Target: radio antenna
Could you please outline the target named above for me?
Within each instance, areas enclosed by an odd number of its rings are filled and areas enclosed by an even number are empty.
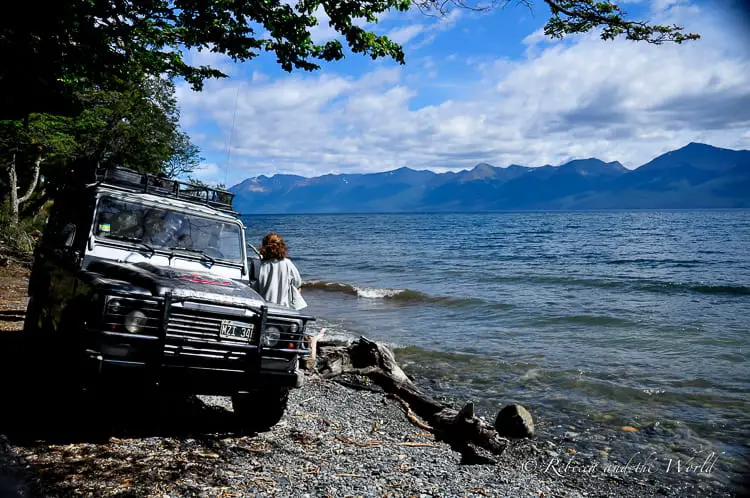
[[[237,110],[238,104],[238,100],[241,84],[241,82],[238,86],[234,106],[233,117],[228,144],[227,151],[227,157],[225,169],[224,185],[227,189],[227,178],[229,166],[231,155],[231,146],[232,142]]]

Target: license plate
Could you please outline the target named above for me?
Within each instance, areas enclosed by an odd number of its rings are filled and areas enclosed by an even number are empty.
[[[238,322],[227,320],[222,320],[219,335],[223,339],[229,339],[250,342],[254,328],[253,324]]]

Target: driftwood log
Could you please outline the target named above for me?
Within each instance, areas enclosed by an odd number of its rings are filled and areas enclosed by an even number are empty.
[[[420,428],[433,432],[436,440],[445,442],[462,455],[462,463],[492,463],[491,459],[480,455],[476,448],[481,448],[494,455],[501,455],[509,444],[509,440],[501,435],[496,428],[476,416],[473,402],[468,402],[459,410],[443,402],[434,399],[422,393],[396,362],[393,352],[386,346],[362,337],[346,346],[320,341],[320,334],[314,342],[315,361],[310,365],[321,377],[330,379],[344,375],[360,375],[368,378],[401,404],[409,420]],[[514,405],[523,413],[523,422],[530,424],[526,437],[533,436],[533,424],[527,411],[518,405]],[[517,427],[508,433],[517,438]],[[508,418],[498,416],[497,422]]]

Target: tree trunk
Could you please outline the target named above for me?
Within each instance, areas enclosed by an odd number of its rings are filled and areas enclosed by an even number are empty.
[[[349,374],[366,376],[395,399],[401,403],[409,420],[426,430],[431,430],[435,435],[437,440],[445,441],[462,454],[464,463],[489,463],[493,460],[478,455],[475,448],[481,448],[495,455],[501,455],[510,442],[497,431],[505,428],[494,427],[475,415],[473,402],[469,402],[458,411],[447,404],[428,397],[419,390],[398,365],[392,352],[387,347],[363,337],[348,346],[339,346],[329,343],[317,343],[316,371],[325,379]],[[533,423],[529,423],[528,432],[528,437],[533,436]],[[427,424],[420,423],[417,416],[425,420]]]
[[[9,180],[10,196],[11,222],[12,225],[17,225],[19,221],[19,211],[17,185],[16,160],[16,154],[13,154],[11,163],[8,167]]]
[[[29,200],[35,189],[38,183],[40,172],[40,167],[42,160],[41,155],[37,157],[34,163],[33,175],[32,180],[29,184],[26,192],[20,197],[18,197],[18,180],[16,166],[16,154],[14,154],[9,167],[10,200],[11,210],[11,223],[18,226],[19,220],[19,206],[23,203]]]

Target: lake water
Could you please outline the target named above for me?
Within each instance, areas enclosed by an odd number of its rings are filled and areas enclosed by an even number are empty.
[[[307,283],[304,294],[317,320],[313,328],[327,327],[329,337],[367,337],[394,345],[397,360],[433,394],[477,401],[489,418],[500,405],[517,402],[529,409],[543,431],[569,431],[572,426],[589,425],[612,431],[607,444],[611,451],[646,447],[662,455],[688,456],[712,451],[719,455],[718,480],[738,472],[750,425],[750,211],[522,212],[482,214],[400,214],[245,216],[250,242],[257,246],[267,231],[281,232],[289,244],[291,257]],[[620,431],[622,426],[636,426],[638,433]]]

